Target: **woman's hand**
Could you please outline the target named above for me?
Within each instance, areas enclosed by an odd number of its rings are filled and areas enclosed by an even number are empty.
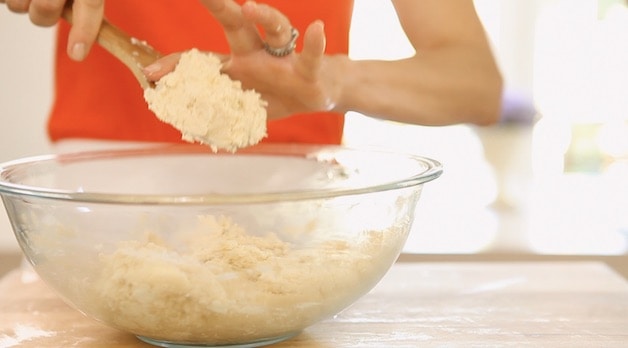
[[[72,1],[60,0],[0,0],[0,3],[5,3],[10,11],[18,13],[28,13],[31,22],[36,25],[46,27],[55,25],[61,17],[64,6],[72,6],[73,12],[72,27],[70,31],[68,40],[67,53],[73,60],[80,61],[86,57],[96,39],[104,14],[104,0],[76,0]]]
[[[231,0],[201,0],[222,25],[231,49],[230,56],[223,56],[223,71],[233,79],[241,81],[244,89],[256,89],[268,103],[268,118],[275,119],[297,113],[305,113],[333,109],[340,91],[335,81],[340,74],[330,74],[325,66],[332,57],[325,57],[325,36],[323,23],[319,21],[312,22],[304,32],[303,47],[299,53],[293,52],[281,57],[274,56],[265,50],[265,43],[272,48],[281,49],[292,41],[292,27],[289,19],[275,8],[250,1],[241,6]],[[179,53],[165,57],[145,69],[150,80],[157,80],[167,73],[173,70],[178,60]],[[257,28],[262,27],[261,33]]]
[[[304,32],[303,46],[300,52],[277,57],[266,51],[265,42],[272,48],[281,49],[291,41],[291,24],[287,17],[274,8],[250,1],[240,6],[234,0],[201,0],[223,27],[231,49],[230,55],[224,58],[223,70],[234,79],[242,81],[243,87],[257,90],[268,103],[268,117],[272,119],[293,114],[329,110],[337,112],[355,111],[372,116],[400,122],[427,125],[444,125],[466,123],[485,125],[495,123],[499,118],[503,81],[482,25],[476,13],[472,0],[443,1],[439,0],[392,0],[403,30],[416,52],[414,56],[397,60],[350,60],[347,55],[324,55],[326,38],[322,22],[314,21]],[[147,67],[147,76],[155,81],[173,69],[178,59],[176,55],[165,58],[156,65]]]

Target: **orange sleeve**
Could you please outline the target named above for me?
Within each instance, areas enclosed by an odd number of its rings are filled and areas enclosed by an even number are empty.
[[[95,46],[85,61],[79,63],[71,61],[65,53],[69,26],[62,21],[58,27],[55,66],[55,95],[48,126],[48,134],[52,141],[69,138],[86,138],[120,140],[173,142],[182,142],[180,133],[170,126],[158,120],[148,109],[138,83],[123,65],[100,47]],[[184,51],[194,47],[203,50],[226,53],[228,48],[222,29],[207,10],[197,1],[165,0],[141,0],[127,1],[113,0],[106,3],[105,14],[110,21],[134,37],[148,42],[163,53]],[[317,19],[324,20],[328,38],[327,53],[347,53],[349,30],[353,0],[321,0],[304,2],[295,0],[269,0],[265,2],[278,8],[288,16],[296,28],[303,32],[309,23]],[[341,143],[344,116],[332,112],[303,115],[296,115],[280,120],[269,122],[267,142]]]

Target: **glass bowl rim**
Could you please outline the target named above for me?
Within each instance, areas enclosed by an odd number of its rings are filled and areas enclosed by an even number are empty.
[[[340,145],[263,143],[247,148],[238,150],[235,154],[255,154],[300,156],[307,159],[309,154],[343,152],[375,153],[383,155],[398,156],[420,163],[426,168],[421,172],[393,181],[355,187],[312,189],[247,194],[223,194],[217,193],[205,194],[126,194],[80,191],[44,188],[30,185],[11,183],[3,179],[4,173],[13,168],[26,165],[58,161],[66,162],[87,160],[91,159],[162,154],[176,154],[181,153],[194,154],[233,155],[233,153],[225,152],[214,153],[205,146],[182,144],[150,145],[119,149],[105,149],[30,156],[8,161],[0,164],[0,195],[12,195],[33,197],[56,200],[88,203],[146,205],[201,205],[266,203],[331,198],[394,190],[421,185],[437,178],[442,174],[443,166],[439,161],[424,156],[379,149],[364,149]]]

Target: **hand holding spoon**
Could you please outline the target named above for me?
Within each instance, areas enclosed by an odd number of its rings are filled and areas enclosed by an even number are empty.
[[[143,89],[154,87],[154,83],[147,79],[142,69],[162,57],[162,54],[154,49],[144,41],[142,41],[130,36],[104,19],[103,18],[97,38],[97,43],[124,64],[134,75]],[[62,16],[68,23],[72,24],[72,10],[70,6],[66,6],[63,11]]]

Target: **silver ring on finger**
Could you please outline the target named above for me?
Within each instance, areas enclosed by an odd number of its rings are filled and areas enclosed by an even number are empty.
[[[273,56],[278,57],[282,57],[286,56],[290,54],[295,50],[296,46],[296,41],[299,35],[298,29],[291,28],[291,36],[290,40],[287,44],[282,47],[278,48],[271,47],[267,42],[264,42],[264,48],[266,52]]]

